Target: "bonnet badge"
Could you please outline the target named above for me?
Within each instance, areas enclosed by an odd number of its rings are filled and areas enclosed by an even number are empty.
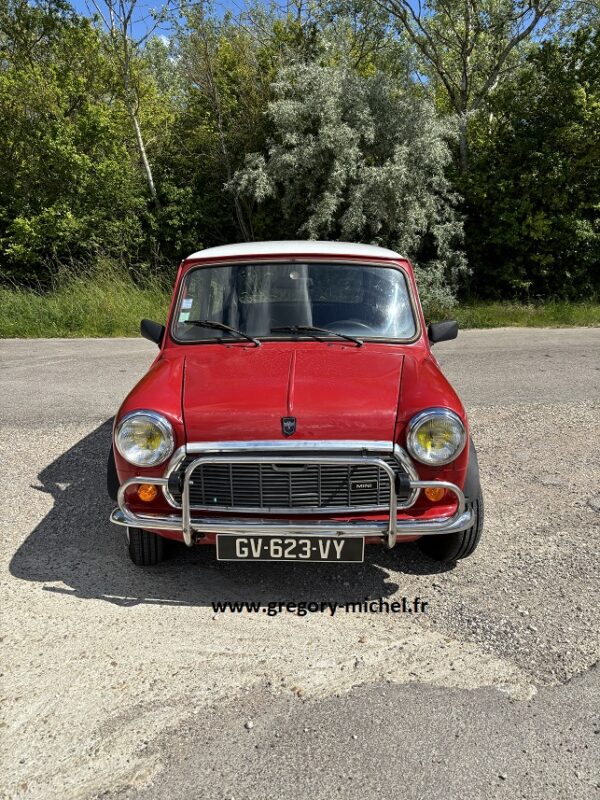
[[[296,417],[282,417],[281,420],[282,431],[285,436],[290,436],[294,434],[296,430]]]

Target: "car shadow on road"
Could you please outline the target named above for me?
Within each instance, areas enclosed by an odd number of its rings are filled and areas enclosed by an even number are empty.
[[[170,558],[156,567],[140,568],[131,564],[126,550],[124,530],[111,524],[107,519],[114,503],[106,495],[106,460],[110,445],[111,423],[109,419],[47,466],[38,475],[39,484],[31,488],[53,495],[53,508],[27,538],[12,558],[10,569],[15,578],[41,583],[43,590],[82,598],[101,599],[119,605],[154,604],[206,606],[218,601],[281,602],[322,601],[348,603],[389,597],[398,591],[399,585],[389,573],[433,574],[448,570],[448,565],[438,565],[422,557],[414,545],[404,545],[391,552],[375,546],[367,548],[365,563],[361,565],[249,563],[217,562],[213,547],[197,547],[191,550],[182,545],[172,544]]]

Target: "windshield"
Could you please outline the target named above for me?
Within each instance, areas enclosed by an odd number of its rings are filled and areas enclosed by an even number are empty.
[[[256,338],[294,338],[309,334],[296,329],[311,326],[365,339],[374,338],[409,340],[417,333],[405,274],[399,269],[375,266],[323,263],[250,263],[195,268],[185,276],[172,328],[174,338],[180,341],[199,342],[223,338],[223,331],[194,323],[205,321],[221,323]],[[225,339],[234,340],[235,336],[227,335]],[[282,331],[286,327],[296,330]]]

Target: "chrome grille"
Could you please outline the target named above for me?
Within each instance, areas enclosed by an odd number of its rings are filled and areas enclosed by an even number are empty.
[[[222,463],[199,465],[193,472],[190,487],[190,506],[195,509],[301,512],[328,509],[339,511],[362,509],[376,510],[387,509],[389,502],[389,482],[387,474],[374,464],[286,464],[285,459],[267,463],[236,463],[224,457]],[[381,458],[397,473],[405,473],[402,465],[390,454],[369,453],[371,457]],[[180,469],[181,473],[199,455],[187,455]],[[406,501],[410,492],[397,494],[399,503]],[[180,505],[182,493],[172,492],[173,499]],[[326,455],[341,456],[340,452]]]

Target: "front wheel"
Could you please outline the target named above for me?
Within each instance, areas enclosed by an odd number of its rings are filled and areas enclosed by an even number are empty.
[[[484,509],[483,498],[480,493],[476,499],[467,504],[467,509],[472,508],[474,512],[474,524],[466,530],[448,534],[425,536],[418,540],[418,546],[425,555],[434,560],[444,562],[451,562],[468,557],[474,552],[481,538],[484,518]]]
[[[163,560],[165,553],[165,544],[164,540],[161,536],[139,528],[127,527],[128,549],[131,560],[138,566],[152,566],[158,564]]]

